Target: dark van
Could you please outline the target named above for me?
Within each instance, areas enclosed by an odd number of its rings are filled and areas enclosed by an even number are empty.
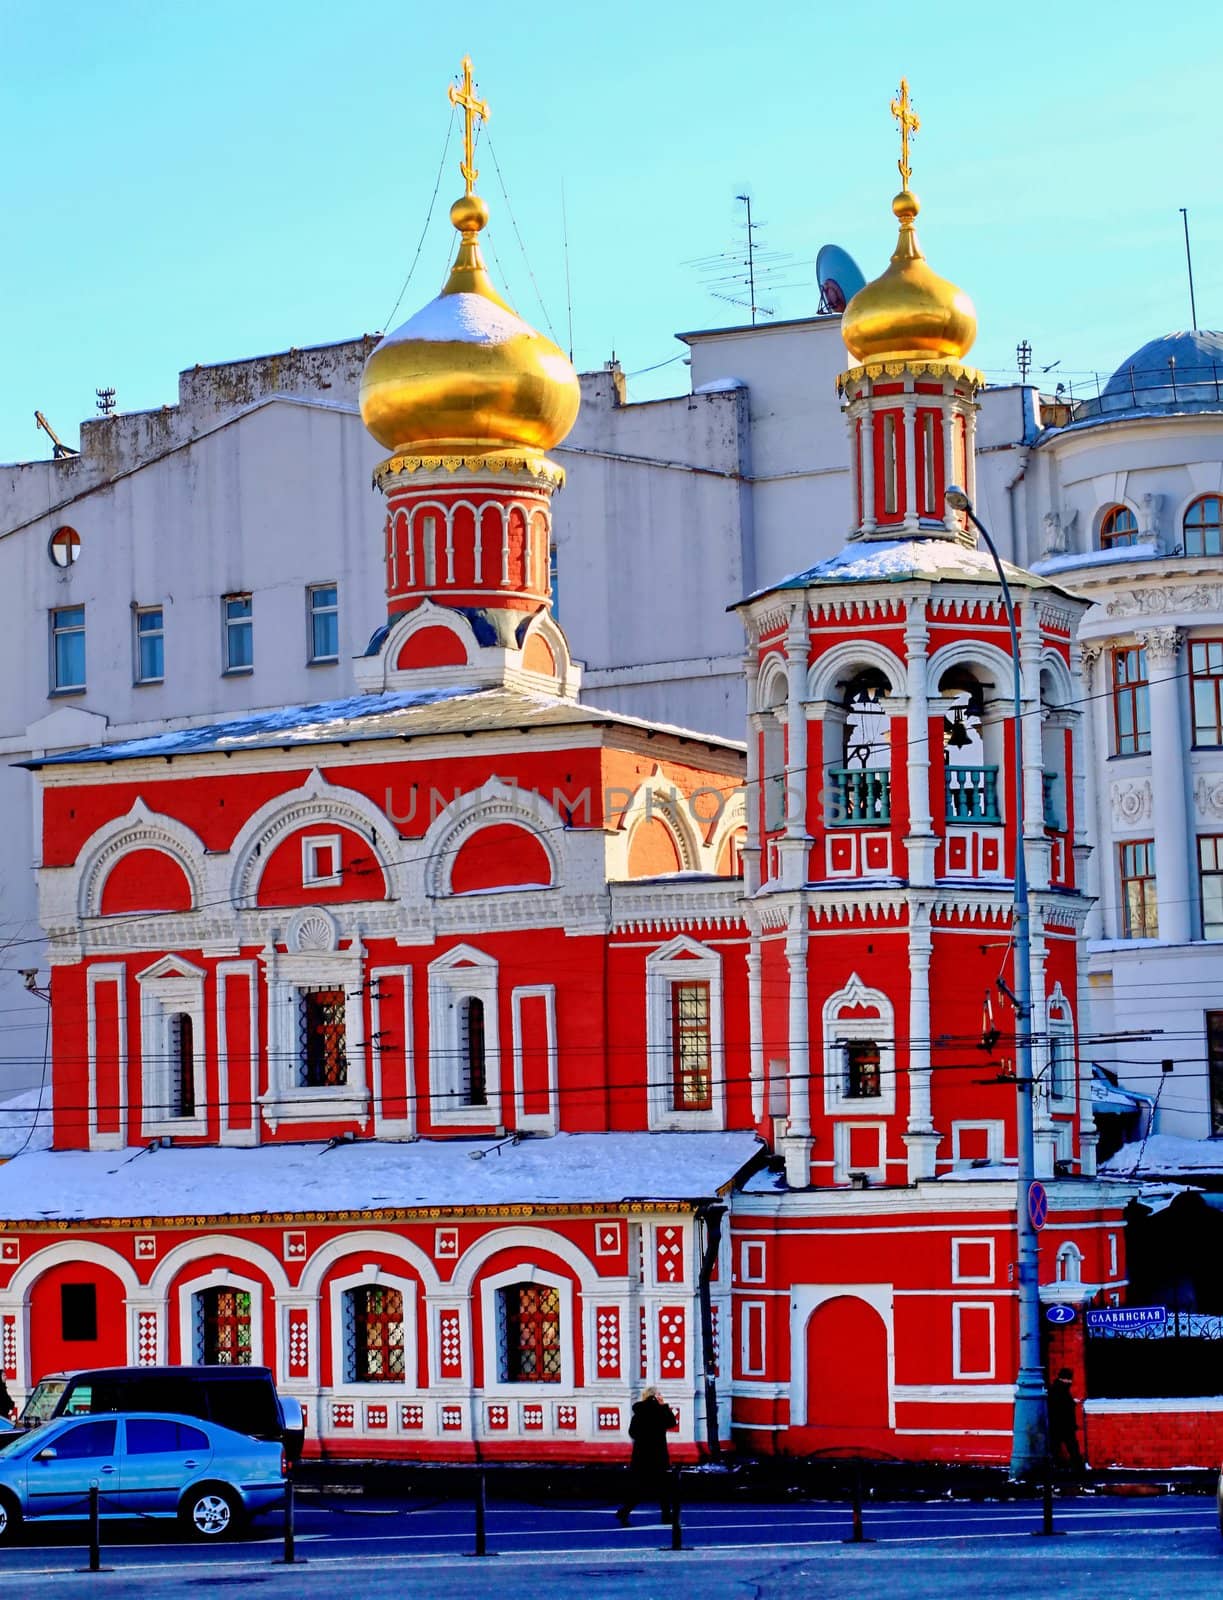
[[[300,1401],[278,1395],[271,1370],[260,1366],[151,1366],[106,1368],[49,1374],[40,1380],[25,1403],[18,1425],[28,1429],[59,1418],[87,1414],[133,1411],[182,1414],[198,1417],[256,1438],[282,1443],[291,1461],[300,1457],[304,1440],[304,1423]]]

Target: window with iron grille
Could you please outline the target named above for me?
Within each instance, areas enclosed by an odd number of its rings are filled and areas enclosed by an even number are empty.
[[[205,1365],[250,1366],[252,1359],[252,1301],[250,1292],[232,1287],[214,1287],[202,1291],[196,1296],[197,1344],[200,1358]]]
[[[1196,747],[1223,747],[1223,639],[1190,640],[1190,686],[1193,721],[1193,742]]]
[[[1111,650],[1111,687],[1113,711],[1113,754],[1122,756],[1150,752],[1150,738],[1146,650],[1134,645]]]
[[[1138,542],[1138,524],[1133,512],[1124,506],[1118,505],[1111,508],[1105,515],[1100,524],[1100,549],[1106,549],[1130,546]]]
[[[467,1106],[483,1106],[488,1104],[487,1083],[487,1062],[484,1001],[475,997],[466,997],[459,1004],[460,1103]]]
[[[1153,840],[1127,841],[1119,845],[1122,931],[1122,938],[1158,938],[1158,910],[1155,871],[1155,844]]]
[[[1223,498],[1209,494],[1198,499],[1188,509],[1183,520],[1183,547],[1186,555],[1223,555]]]
[[[845,1098],[878,1098],[881,1094],[881,1054],[878,1044],[871,1040],[858,1040],[845,1043]]]
[[[673,1109],[685,1111],[709,1110],[712,1106],[710,1011],[710,983],[705,981],[693,983],[674,983],[671,987],[671,1050]]]
[[[499,1373],[501,1382],[539,1383],[560,1381],[562,1374],[560,1300],[559,1292],[555,1287],[523,1283],[502,1288],[498,1293]]]
[[[346,1291],[343,1298],[345,1349],[345,1382],[401,1382],[405,1375],[405,1336],[402,1292],[397,1289],[375,1284],[364,1284]]]
[[[1206,939],[1223,939],[1223,836],[1202,835],[1198,837],[1199,879],[1202,914],[1202,937]]]
[[[1215,1010],[1205,1012],[1208,1071],[1211,1102],[1211,1133],[1216,1136],[1223,1133],[1223,1011]]]
[[[343,987],[299,989],[299,1042],[298,1083],[305,1087],[337,1087],[347,1084],[346,1036],[345,1027],[346,996]]]
[[[169,1070],[169,1115],[178,1118],[193,1118],[196,1112],[195,1091],[194,1029],[191,1014],[177,1011],[167,1019],[167,1050]]]

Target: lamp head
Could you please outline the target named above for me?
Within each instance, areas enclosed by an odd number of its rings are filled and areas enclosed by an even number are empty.
[[[950,485],[946,488],[944,497],[947,504],[955,510],[962,512],[972,512],[972,503],[969,497],[963,489],[956,485]]]

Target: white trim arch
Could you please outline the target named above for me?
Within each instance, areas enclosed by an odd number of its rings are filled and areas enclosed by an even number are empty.
[[[788,682],[785,650],[772,649],[761,658],[760,662],[752,711],[763,714],[785,713],[788,699]]]
[[[328,1288],[331,1382],[328,1393],[334,1396],[342,1392],[377,1401],[384,1394],[395,1397],[406,1391],[416,1391],[418,1380],[421,1318],[418,1300],[420,1286],[416,1279],[388,1271],[379,1264],[362,1263],[354,1272],[330,1281]],[[391,1288],[401,1295],[404,1373],[396,1378],[374,1379],[350,1377],[347,1368],[345,1298],[353,1291],[363,1287]]]
[[[867,987],[855,971],[844,986],[825,1000],[821,1013],[824,1065],[824,1109],[829,1114],[871,1117],[891,1114],[895,1109],[896,1087],[895,1031],[893,1005],[883,991]],[[879,1049],[879,1096],[852,1096],[847,1092],[845,1046],[856,1042],[873,1042]],[[854,1010],[875,1010],[876,1017],[843,1017],[841,1013]]]
[[[746,799],[746,791],[741,788],[734,791],[724,803],[721,814],[716,821],[713,832],[706,847],[711,867],[715,872],[723,849],[728,838],[738,831],[746,829],[748,825]],[[697,791],[690,799],[694,799],[702,791]]]
[[[627,880],[633,833],[642,823],[657,817],[667,825],[675,839],[681,871],[701,870],[706,864],[702,833],[685,810],[686,800],[676,786],[665,779],[659,769],[642,779],[628,804],[619,814],[616,829],[607,842],[607,867],[609,878]]]
[[[276,1299],[291,1292],[288,1278],[283,1265],[268,1249],[233,1235],[219,1233],[204,1237],[189,1239],[171,1249],[158,1263],[150,1278],[147,1291],[149,1295],[167,1303],[174,1278],[183,1269],[210,1257],[229,1256],[242,1265],[264,1274]]]
[[[572,660],[566,636],[550,611],[544,607],[535,615],[522,638],[520,650],[524,656],[529,640],[534,636],[540,637],[547,646],[554,659],[555,669],[551,677],[563,684],[567,681],[572,668]]]
[[[790,1428],[807,1426],[808,1377],[807,1344],[809,1325],[816,1312],[828,1302],[842,1298],[861,1300],[881,1317],[886,1333],[888,1404],[888,1427],[896,1427],[895,1398],[896,1383],[895,1372],[894,1292],[892,1284],[814,1285],[795,1284],[791,1292],[790,1335],[791,1339]]]
[[[47,1272],[64,1265],[79,1266],[86,1264],[110,1271],[123,1286],[127,1315],[126,1319],[125,1358],[130,1363],[137,1359],[137,1307],[148,1304],[148,1292],[139,1282],[135,1267],[110,1247],[88,1241],[66,1240],[38,1249],[18,1266],[5,1290],[0,1291],[0,1312],[15,1316],[18,1330],[17,1373],[14,1383],[23,1389],[31,1386],[30,1354],[31,1350],[31,1290]]]
[[[650,1130],[712,1130],[724,1127],[726,1074],[723,1017],[723,963],[720,952],[685,935],[679,935],[648,954],[645,965],[646,995],[646,1097]],[[673,990],[687,981],[708,986],[708,1024],[710,1107],[702,1109],[677,1107],[674,1086]]]
[[[584,1286],[575,1298],[573,1282],[545,1266],[533,1263],[521,1263],[480,1280],[481,1346],[483,1382],[479,1393],[495,1398],[540,1399],[573,1393],[575,1387],[577,1346],[580,1309],[585,1297]],[[561,1372],[556,1380],[511,1380],[503,1377],[500,1368],[500,1297],[503,1290],[520,1284],[554,1289],[557,1295],[560,1330]]]
[[[1171,547],[1183,554],[1187,553],[1185,549],[1186,537],[1185,519],[1190,509],[1200,501],[1210,498],[1223,500],[1223,473],[1220,473],[1220,482],[1217,487],[1203,489],[1195,486],[1180,502],[1171,517]],[[1189,559],[1201,559],[1197,555]]]
[[[231,1288],[249,1294],[251,1339],[249,1365],[267,1365],[264,1332],[264,1310],[265,1285],[257,1279],[247,1277],[228,1268],[218,1267],[197,1278],[189,1278],[177,1286],[176,1305],[180,1363],[193,1365],[204,1364],[206,1354],[196,1344],[196,1327],[195,1300],[201,1294],[216,1288]],[[269,1308],[274,1316],[275,1298],[273,1294],[273,1305]],[[168,1348],[168,1328],[166,1334]]]
[[[298,1300],[305,1298],[317,1303],[321,1297],[323,1282],[331,1269],[349,1257],[379,1253],[396,1259],[418,1275],[427,1298],[449,1291],[450,1286],[443,1284],[430,1257],[412,1242],[396,1234],[362,1230],[325,1242],[311,1255],[303,1269],[297,1288],[289,1293]]]
[[[410,899],[418,888],[420,898],[445,898],[451,894],[451,873],[460,845],[485,826],[506,823],[520,826],[541,844],[552,868],[550,888],[561,888],[564,880],[564,855],[549,835],[561,835],[565,828],[555,807],[534,791],[508,786],[495,777],[447,805],[430,824],[407,872],[422,882],[405,886]]]
[[[496,1230],[473,1241],[460,1257],[446,1292],[456,1297],[470,1297],[479,1271],[490,1258],[504,1250],[542,1252],[560,1260],[576,1274],[583,1296],[613,1291],[626,1281],[599,1277],[590,1259],[570,1240],[558,1234],[524,1226],[515,1226]],[[525,1257],[513,1271],[523,1277],[531,1270],[547,1275],[548,1267]]]
[[[905,696],[906,670],[904,661],[883,645],[868,639],[848,641],[831,649],[812,664],[807,676],[806,697],[807,702],[843,704],[843,686],[862,671],[873,668],[883,673],[888,682],[888,698],[896,698]]]
[[[316,766],[300,787],[275,797],[257,810],[241,829],[230,848],[230,895],[237,910],[255,910],[262,873],[274,848],[297,828],[330,822],[360,833],[375,857],[386,885],[386,900],[402,899],[397,862],[401,841],[383,811],[356,791],[327,783]],[[380,894],[369,899],[383,900]]]
[[[82,917],[100,918],[103,892],[111,870],[123,856],[134,850],[155,849],[169,855],[183,871],[190,887],[192,912],[198,910],[207,898],[204,887],[205,847],[196,832],[171,817],[152,810],[138,797],[129,812],[105,824],[92,835],[79,852],[77,878],[78,913]]]
[[[495,957],[463,943],[431,962],[427,970],[429,1027],[428,1057],[431,1122],[438,1126],[495,1127],[501,1125],[502,1079],[501,1075],[499,969]],[[483,1102],[463,1097],[475,1092],[469,1077],[467,1091],[464,1087],[464,1028],[472,1026],[463,1009],[474,1000],[482,1005],[483,1035]]]
[[[927,673],[931,705],[940,698],[939,683],[946,673],[958,666],[983,674],[993,682],[985,721],[1009,719],[1011,712],[1011,695],[1013,672],[1010,655],[999,647],[986,641],[973,639],[956,639],[942,646],[929,658]]]
[[[1074,678],[1067,663],[1054,648],[1047,646],[1042,650],[1039,666],[1042,694],[1042,710],[1046,712],[1069,713],[1077,709],[1075,704],[1078,697]],[[1056,695],[1056,699],[1046,701],[1043,692],[1046,676]]]
[[[451,607],[439,605],[427,598],[411,611],[398,617],[390,626],[380,652],[385,662],[387,675],[413,672],[423,669],[398,667],[397,663],[400,652],[413,635],[434,627],[441,627],[452,633],[463,647],[466,657],[465,665],[470,667],[480,648],[470,622],[462,613]]]
[[[1129,511],[1135,520],[1135,543],[1147,543],[1143,538],[1143,520],[1141,508],[1125,495],[1117,493],[1095,508],[1092,514],[1089,550],[1097,552],[1102,548],[1100,541],[1103,523],[1108,514],[1116,508],[1121,507]]]

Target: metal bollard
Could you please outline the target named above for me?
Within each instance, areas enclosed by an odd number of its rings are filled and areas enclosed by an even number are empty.
[[[1062,1536],[1065,1531],[1054,1528],[1053,1495],[1053,1486],[1050,1465],[1046,1460],[1042,1488],[1042,1528],[1033,1531],[1034,1537],[1049,1537]]]
[[[850,1537],[841,1542],[859,1544],[874,1541],[866,1537],[864,1530],[862,1496],[862,1477],[860,1465],[856,1465],[853,1472],[851,1498],[851,1508],[852,1520]]]
[[[486,1526],[486,1473],[481,1469],[478,1475],[475,1505],[475,1557],[483,1557],[487,1555]]]
[[[295,1502],[294,1481],[291,1474],[286,1475],[283,1523],[283,1554],[273,1564],[307,1564],[305,1558],[297,1558],[295,1552]]]
[[[680,1474],[678,1468],[672,1475],[670,1509],[671,1543],[670,1547],[672,1551],[683,1551],[681,1519],[680,1488]]]
[[[100,1527],[100,1494],[97,1484],[90,1486],[89,1493],[89,1572],[101,1572]]]

